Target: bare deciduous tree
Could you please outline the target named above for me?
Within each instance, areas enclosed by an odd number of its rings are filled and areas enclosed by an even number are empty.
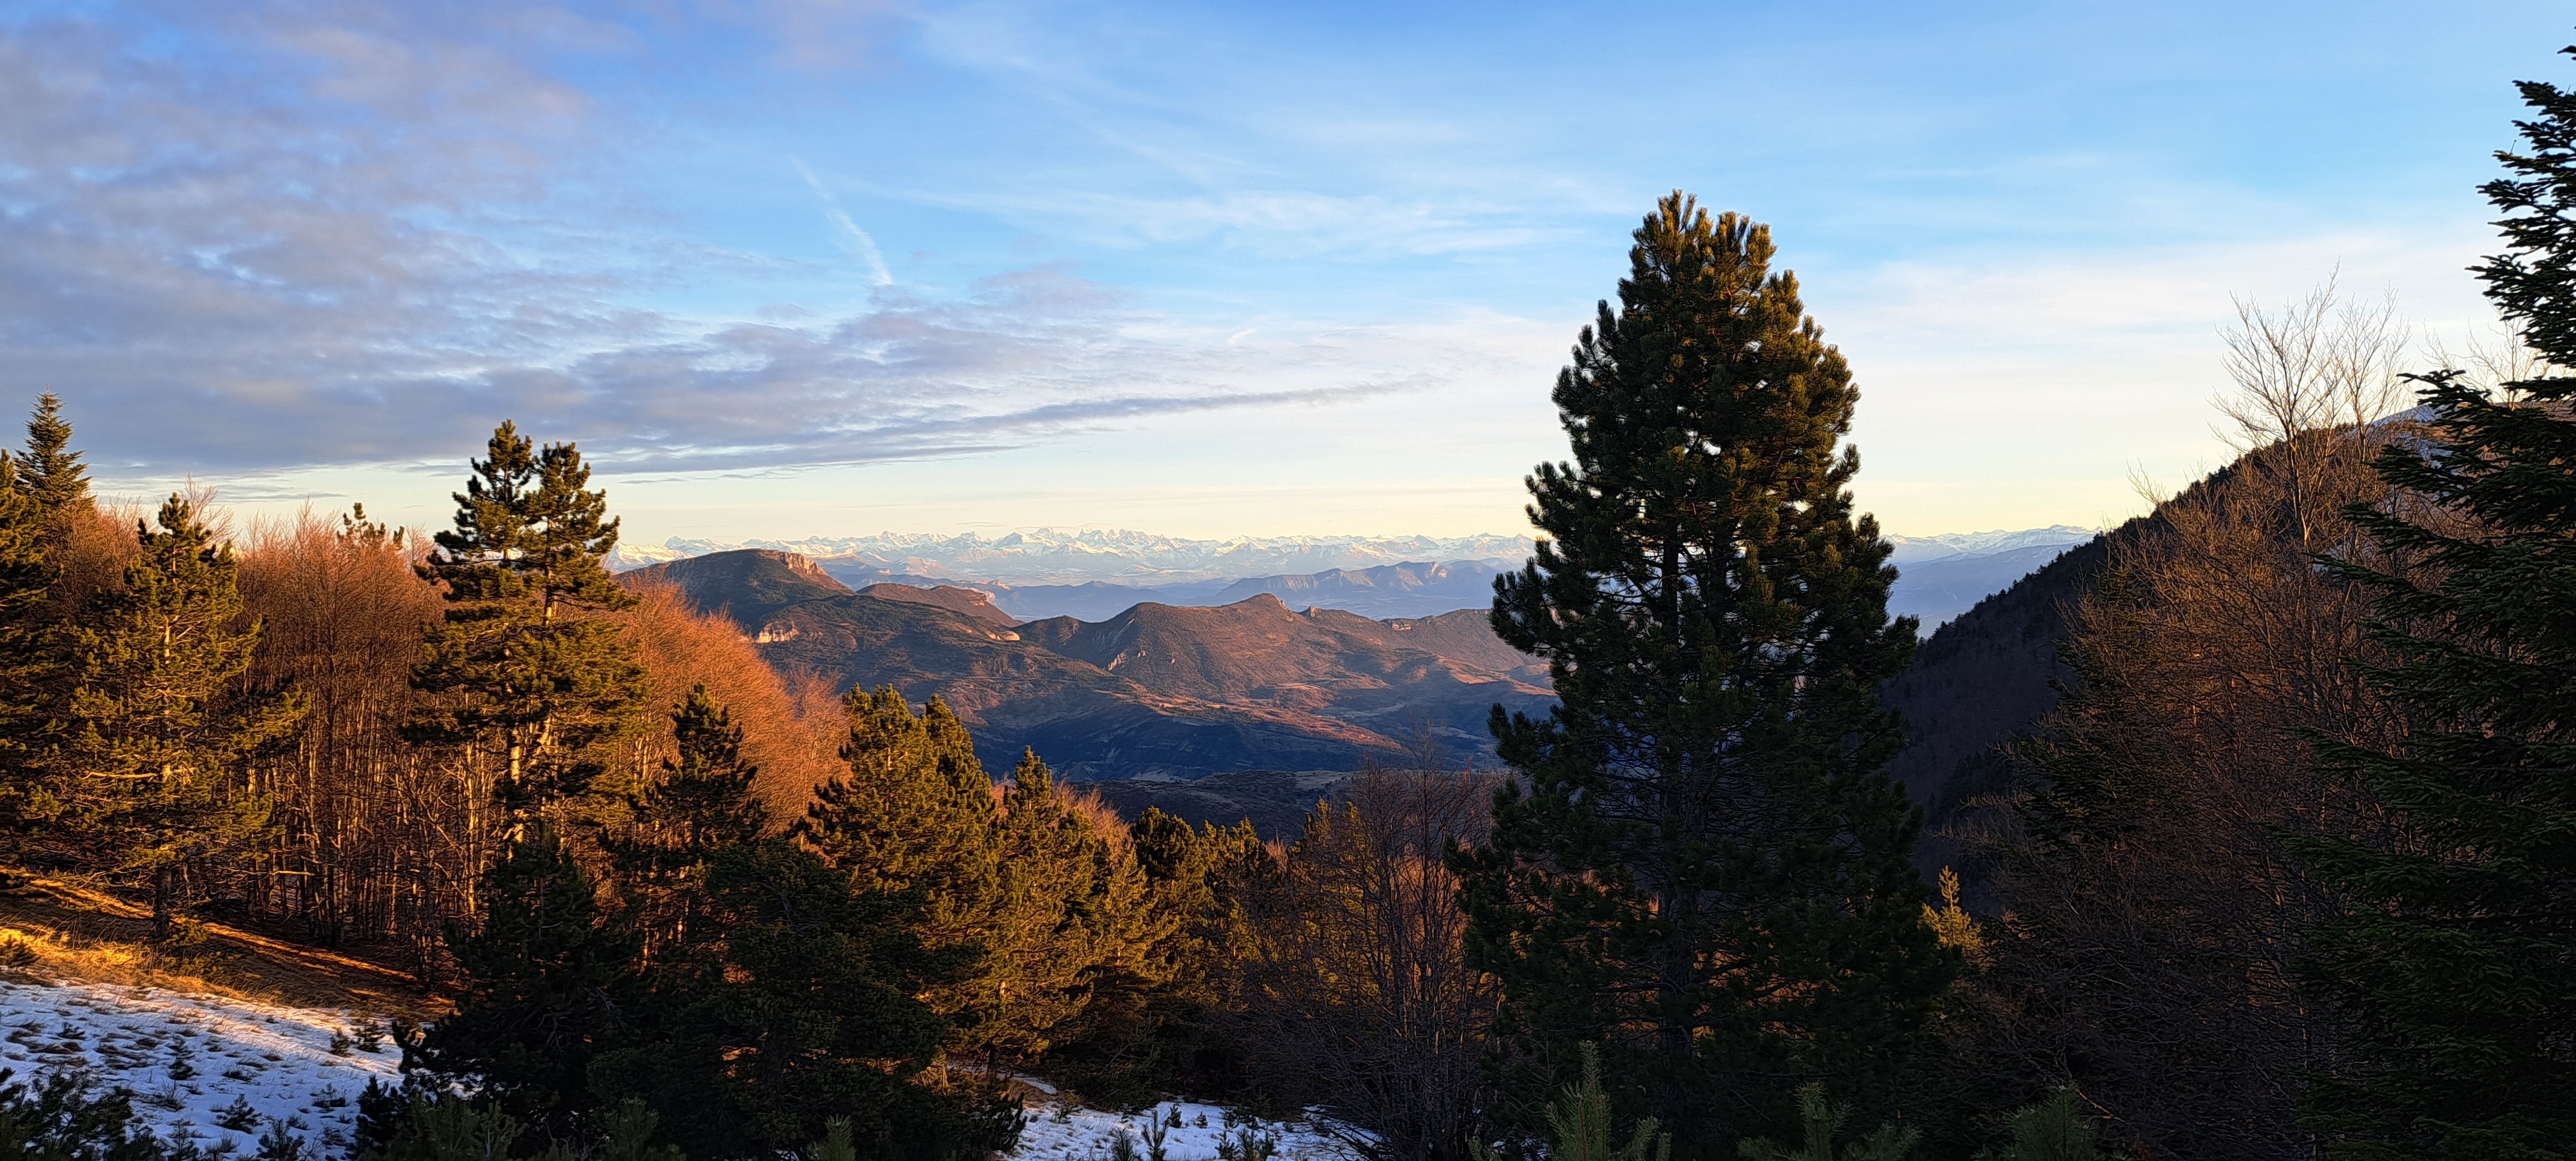
[[[2398,317],[2392,296],[2373,302],[2341,302],[2332,276],[2304,299],[2273,310],[2244,298],[2234,301],[2239,323],[2225,331],[2225,367],[2234,388],[2214,401],[2224,420],[2217,431],[2240,454],[2278,445],[2281,451],[2265,460],[2266,469],[2280,474],[2286,514],[2301,546],[2307,545],[2338,499],[2327,494],[2324,476],[2338,440],[2370,439],[2374,423],[2400,409],[2406,396],[2395,364],[2409,342],[2409,327]]]
[[[1386,1161],[1457,1161],[1477,1120],[1482,1046],[1497,997],[1491,982],[1463,962],[1464,917],[1443,855],[1452,841],[1479,841],[1486,829],[1494,779],[1418,756],[1410,768],[1371,767],[1360,774],[1341,805],[1319,803],[1277,880],[1252,901],[1259,950],[1243,965],[1245,1039],[1255,1080],[1276,1095],[1320,1106],[1354,1129],[1349,1143],[1365,1156]]]

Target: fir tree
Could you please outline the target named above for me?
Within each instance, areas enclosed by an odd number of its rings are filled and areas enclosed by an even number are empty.
[[[1020,1124],[1017,1103],[938,1091],[919,1078],[946,1038],[948,1025],[919,997],[963,978],[978,956],[973,948],[927,949],[914,933],[921,893],[858,890],[853,876],[787,839],[739,843],[718,852],[707,876],[711,915],[722,931],[720,970],[661,974],[653,997],[654,1025],[631,1046],[603,1058],[591,1072],[602,1094],[635,1095],[662,1111],[671,1139],[694,1157],[786,1154],[826,1133],[830,1119],[848,1117],[857,1137],[886,1158],[976,1158],[1009,1146]]]
[[[2558,374],[2509,384],[2494,398],[2446,372],[2428,376],[2421,397],[2432,435],[2427,444],[2392,443],[2378,463],[2390,485],[2434,504],[2439,515],[2411,520],[2406,509],[2355,508],[2350,514],[2389,560],[2414,566],[2381,572],[2354,562],[2327,562],[2341,576],[2377,590],[2377,636],[2394,659],[2364,672],[2409,723],[2407,742],[2388,753],[2317,739],[2321,759],[2353,777],[2401,821],[2401,837],[2381,845],[2319,837],[2300,845],[2318,875],[2344,895],[2342,911],[2315,931],[2312,987],[2354,1021],[2335,1075],[2314,1090],[2305,1124],[2328,1133],[2339,1154],[2356,1157],[2544,1158],[2570,1156],[2576,1130],[2576,768],[2576,725],[2565,712],[2576,688],[2576,378]],[[2499,154],[2512,175],[2484,186],[2512,250],[2479,267],[2490,298],[2554,367],[2576,366],[2576,93],[2527,82],[2520,89],[2538,115],[2520,124],[2529,152]]]
[[[992,782],[976,758],[967,729],[937,697],[930,700],[916,716],[900,692],[885,686],[873,694],[854,689],[845,702],[851,730],[841,752],[850,772],[817,788],[815,800],[796,830],[836,866],[850,872],[863,892],[919,889],[930,902],[921,934],[935,947],[973,940],[994,906],[1000,855]]]
[[[125,571],[125,588],[94,597],[73,635],[76,685],[67,702],[71,737],[53,757],[52,798],[73,833],[91,842],[93,856],[117,872],[139,872],[152,884],[155,937],[167,937],[178,905],[182,863],[246,841],[265,826],[268,807],[245,787],[240,763],[255,750],[292,732],[306,708],[300,694],[254,694],[238,688],[261,634],[256,619],[244,626],[236,563],[228,545],[218,545],[186,500],[174,495],[157,513],[157,528],[138,524],[139,553]]]
[[[766,825],[767,811],[752,792],[759,768],[741,756],[742,731],[701,682],[672,716],[677,758],[664,761],[660,777],[633,801],[631,834],[608,844],[618,866],[620,882],[651,944],[672,947],[688,944],[702,904],[705,870],[718,851],[759,838]]]
[[[630,608],[633,600],[606,570],[603,557],[615,547],[619,522],[606,516],[604,491],[587,489],[590,472],[573,444],[547,444],[541,451],[504,421],[460,494],[454,528],[436,535],[437,549],[421,567],[423,577],[444,583],[451,608],[429,635],[426,655],[413,674],[416,688],[442,696],[437,710],[414,724],[416,737],[465,744],[494,766],[494,794],[520,813],[588,792],[602,766],[593,748],[627,728],[641,699],[643,679],[633,645],[603,613]]]
[[[56,677],[63,669],[53,632],[35,616],[47,598],[52,579],[47,557],[47,514],[14,458],[0,451],[0,818],[21,819],[36,754],[44,745],[55,716],[50,712]]]
[[[1182,917],[1153,907],[1148,879],[1130,851],[1096,828],[1092,816],[1075,808],[1048,768],[1032,751],[1025,753],[1004,796],[996,909],[983,937],[991,952],[971,1006],[982,1009],[976,1040],[968,1045],[1025,1062],[1115,1016],[1111,1009],[1132,1007],[1172,974],[1169,958],[1158,954]]]
[[[28,439],[20,470],[30,494],[51,521],[58,522],[87,505],[91,495],[82,453],[70,448],[74,428],[61,414],[61,399],[49,391],[40,396],[37,408],[27,425]]]
[[[589,1083],[590,1063],[629,1032],[637,979],[633,964],[640,940],[602,916],[593,881],[547,824],[535,821],[481,880],[484,919],[478,931],[451,930],[449,943],[466,980],[453,1013],[430,1025],[420,1043],[405,1045],[404,1069],[421,1072],[439,1085],[466,1085],[517,1121],[567,1137],[595,1102]]]
[[[1915,623],[1886,616],[1889,547],[1848,495],[1857,454],[1837,450],[1857,398],[1846,363],[1803,315],[1792,276],[1771,273],[1768,230],[1731,213],[1712,220],[1677,192],[1638,230],[1617,312],[1604,302],[1554,389],[1575,460],[1537,468],[1530,516],[1545,535],[1530,566],[1498,579],[1493,624],[1504,641],[1548,659],[1561,704],[1544,722],[1495,712],[1501,756],[1526,776],[1499,791],[1491,842],[1460,856],[1472,963],[1501,979],[1516,1061],[1559,1080],[1578,1043],[1598,1040],[1614,1073],[1639,1086],[1686,1156],[1723,1156],[1733,1135],[1788,1123],[1800,1078],[1818,1078],[1850,1098],[1884,1100],[1886,1081],[1924,1041],[1927,1018],[1958,966],[1921,920],[1928,892],[1910,862],[1919,818],[1880,770],[1902,738],[1874,688],[1911,658]],[[1509,1078],[1511,1091],[1546,1091],[1545,1075]],[[1505,1110],[1529,1130],[1534,1110]]]

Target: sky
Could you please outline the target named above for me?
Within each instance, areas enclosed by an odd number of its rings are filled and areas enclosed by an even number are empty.
[[[2141,509],[2135,479],[2173,488],[2229,457],[2211,425],[2233,302],[2284,303],[2330,278],[2453,346],[2494,324],[2466,267],[2496,247],[2477,188],[2512,139],[2517,79],[2576,82],[2576,15],[2544,2],[1427,4],[837,3],[826,0],[656,0],[628,5],[442,0],[102,4],[9,0],[0,17],[0,398],[60,392],[104,491],[141,498],[195,482],[251,515],[365,502],[372,516],[436,527],[495,422],[582,448],[633,541],[1098,527],[1199,537],[1523,533],[1523,475],[1566,450],[1547,392],[1572,340],[1624,271],[1629,231],[1671,189],[1766,223],[1813,316],[1856,368],[1860,504],[1902,535],[2111,522]]]

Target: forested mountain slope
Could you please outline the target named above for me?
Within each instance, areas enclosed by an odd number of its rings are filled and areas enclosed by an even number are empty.
[[[914,699],[941,696],[973,729],[985,764],[1006,771],[1026,746],[1072,777],[1189,777],[1237,769],[1350,770],[1371,754],[1390,755],[1421,725],[1434,729],[1452,748],[1473,752],[1489,745],[1483,725],[1492,703],[1536,710],[1550,697],[1525,659],[1492,637],[1477,613],[1388,623],[1330,610],[1293,613],[1273,595],[1214,609],[1142,605],[1098,624],[1060,618],[1009,627],[984,605],[941,592],[853,593],[793,553],[744,549],[658,565],[629,574],[631,584],[674,583],[697,605],[731,617],[775,666],[817,675],[841,689],[892,684]]]

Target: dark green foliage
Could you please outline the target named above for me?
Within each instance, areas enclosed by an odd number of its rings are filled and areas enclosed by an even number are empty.
[[[936,1159],[973,1156],[1009,1145],[1019,1127],[1018,1105],[941,1092],[921,1082],[920,1072],[939,1050],[948,1025],[916,997],[973,969],[975,949],[926,950],[907,924],[921,907],[917,895],[854,891],[852,876],[786,839],[728,846],[710,864],[707,888],[711,916],[724,932],[720,968],[658,972],[651,1002],[655,1023],[628,1048],[603,1057],[591,1072],[599,1092],[639,1097],[661,1112],[672,1140],[692,1156],[720,1157],[796,1149],[824,1134],[832,1117],[850,1117],[858,1139],[889,1157]]]
[[[1127,829],[1137,868],[1144,879],[1147,911],[1159,918],[1157,943],[1150,954],[1169,976],[1157,985],[1129,995],[1126,1003],[1093,1006],[1084,1037],[1049,1051],[1048,1070],[1090,1096],[1115,1101],[1149,1100],[1154,1092],[1180,1090],[1208,1094],[1233,1094],[1244,1084],[1244,1062],[1235,1039],[1224,1026],[1227,979],[1251,932],[1244,902],[1246,889],[1276,870],[1262,841],[1248,821],[1221,830],[1211,824],[1195,830],[1185,821],[1149,806]]]
[[[1579,1069],[1575,1080],[1564,1086],[1557,1099],[1544,1105],[1544,1141],[1527,1143],[1519,1154],[1554,1161],[1667,1161],[1672,1141],[1653,1117],[1640,1118],[1632,1128],[1624,1145],[1617,1145],[1614,1104],[1603,1083],[1599,1046],[1586,1042],[1578,1047]],[[1500,1154],[1480,1140],[1469,1144],[1469,1154],[1478,1161],[1496,1161]]]
[[[438,697],[436,708],[414,723],[415,738],[471,745],[493,765],[495,796],[515,809],[526,810],[587,793],[602,767],[594,748],[630,726],[644,683],[633,645],[603,613],[630,607],[633,601],[607,572],[602,558],[615,547],[619,522],[606,517],[604,491],[587,489],[590,471],[573,444],[547,444],[540,453],[506,421],[489,441],[487,458],[475,461],[452,528],[436,535],[438,548],[420,568],[423,576],[444,583],[450,605],[443,623],[432,630],[413,685]]]
[[[2016,1112],[2009,1123],[2010,1141],[2002,1147],[1979,1152],[1977,1161],[2101,1161],[2102,1155],[2097,1146],[2095,1125],[2078,1111],[2074,1090],[2063,1088],[2045,1100]]]
[[[308,1138],[296,1130],[310,1128],[299,1118],[268,1118],[258,1139],[253,1161],[304,1161],[313,1156],[309,1150]]]
[[[467,979],[453,1013],[430,1026],[420,1044],[406,1046],[404,1066],[440,1082],[467,1085],[521,1122],[559,1136],[571,1133],[580,1115],[594,1106],[587,1077],[591,1062],[629,1029],[636,982],[633,964],[640,942],[631,934],[602,922],[591,878],[545,824],[535,824],[481,880],[484,919],[479,931],[451,934],[451,947]]]
[[[1829,1103],[1823,1084],[1814,1081],[1799,1089],[1797,1099],[1802,1137],[1801,1146],[1794,1150],[1781,1148],[1767,1139],[1740,1140],[1738,1152],[1747,1161],[1907,1161],[1920,1141],[1920,1132],[1884,1124],[1867,1137],[1844,1143],[1838,1153],[1835,1144],[1851,1110]]]
[[[0,825],[25,822],[30,805],[24,797],[34,762],[57,728],[53,708],[57,676],[64,669],[51,627],[37,615],[48,597],[53,577],[46,553],[50,518],[18,461],[0,451]]]
[[[492,1102],[418,1085],[408,1086],[397,1094],[384,1093],[371,1083],[371,1091],[401,1098],[382,1122],[382,1133],[370,1137],[363,1127],[356,1156],[362,1161],[499,1161],[513,1157],[534,1157],[541,1161],[686,1161],[676,1147],[655,1143],[659,1117],[636,1100],[620,1102],[583,1121],[571,1137],[555,1137],[549,1142]]]
[[[61,399],[49,391],[41,395],[36,409],[27,426],[28,440],[19,470],[32,496],[49,519],[59,520],[88,504],[90,491],[81,452],[69,448],[74,429],[61,415]]]
[[[2340,890],[2346,905],[2314,933],[2314,991],[2353,1020],[2338,1069],[2313,1092],[2306,1124],[2328,1134],[2343,1156],[2549,1159],[2576,1155],[2576,888],[2576,724],[2565,711],[2576,698],[2576,417],[2576,379],[2557,375],[2508,384],[2505,398],[2491,397],[2446,372],[2428,377],[2421,396],[2432,431],[2428,445],[2393,444],[2378,463],[2388,483],[2439,508],[2435,514],[2357,508],[2351,515],[2387,558],[2414,566],[2385,572],[2337,561],[2332,568],[2379,593],[2377,634],[2394,661],[2366,671],[2374,686],[2409,717],[2408,742],[2388,753],[2317,739],[2320,759],[2354,778],[2401,821],[2401,837],[2383,844],[2320,838],[2299,845],[2320,878]],[[2491,298],[2550,364],[2576,366],[2576,95],[2543,83],[2521,85],[2537,116],[2521,124],[2529,152],[2500,155],[2513,175],[2485,186],[2512,250],[2479,268]]]
[[[241,766],[251,753],[290,734],[306,709],[301,695],[245,692],[238,679],[249,669],[262,627],[255,619],[244,626],[236,563],[229,545],[219,545],[185,499],[174,495],[158,510],[157,527],[137,525],[140,552],[125,570],[123,589],[101,593],[89,603],[72,635],[75,684],[65,707],[68,736],[50,759],[49,788],[65,830],[80,836],[95,867],[140,876],[152,884],[156,936],[166,937],[180,903],[180,875],[185,861],[241,846],[266,826],[268,804],[247,790]]]
[[[60,1071],[47,1074],[35,1086],[16,1080],[14,1070],[0,1069],[0,1157],[22,1161],[159,1161],[169,1154],[155,1138],[140,1129],[128,1097],[121,1094],[92,1095],[75,1076]]]
[[[1914,622],[1886,617],[1889,548],[1847,493],[1858,457],[1837,449],[1857,399],[1845,362],[1803,315],[1792,276],[1771,273],[1768,231],[1731,213],[1714,220],[1676,193],[1639,229],[1616,313],[1605,301],[1555,388],[1575,460],[1540,466],[1530,483],[1541,540],[1533,563],[1498,580],[1493,625],[1507,643],[1549,659],[1561,706],[1544,722],[1495,714],[1501,756],[1526,776],[1499,792],[1491,842],[1458,858],[1470,918],[1469,961],[1502,980],[1516,1067],[1505,1091],[1547,1091],[1573,1061],[1576,1042],[1599,1041],[1612,1075],[1636,1084],[1687,1155],[1725,1156],[1734,1134],[1787,1122],[1800,1078],[1819,1077],[1856,1099],[1881,1094],[1925,1042],[1925,1022],[1958,966],[1921,920],[1927,889],[1910,863],[1919,821],[1881,769],[1902,739],[1874,689],[1912,656]],[[1535,1109],[1501,1109],[1505,1119],[1532,1129]]]
[[[853,872],[863,890],[921,889],[935,903],[927,921],[940,932],[969,927],[989,904],[999,853],[992,783],[977,759],[967,729],[939,698],[931,699],[916,716],[903,696],[889,685],[871,693],[854,689],[845,701],[851,733],[841,752],[851,772],[817,789],[816,800],[796,829],[832,862]]]
[[[766,825],[766,810],[751,791],[759,769],[741,755],[742,731],[701,682],[672,717],[678,758],[665,762],[659,778],[634,799],[629,834],[608,843],[635,922],[655,953],[689,944],[702,909],[705,871],[717,851],[758,838]]]
[[[401,1098],[392,1113],[379,1122],[384,1128],[372,1136],[362,1121],[359,1161],[500,1161],[520,1154],[513,1151],[527,1130],[525,1124],[488,1101],[471,1099],[421,1086],[409,1086],[395,1094]],[[370,1094],[378,1091],[371,1081]]]

